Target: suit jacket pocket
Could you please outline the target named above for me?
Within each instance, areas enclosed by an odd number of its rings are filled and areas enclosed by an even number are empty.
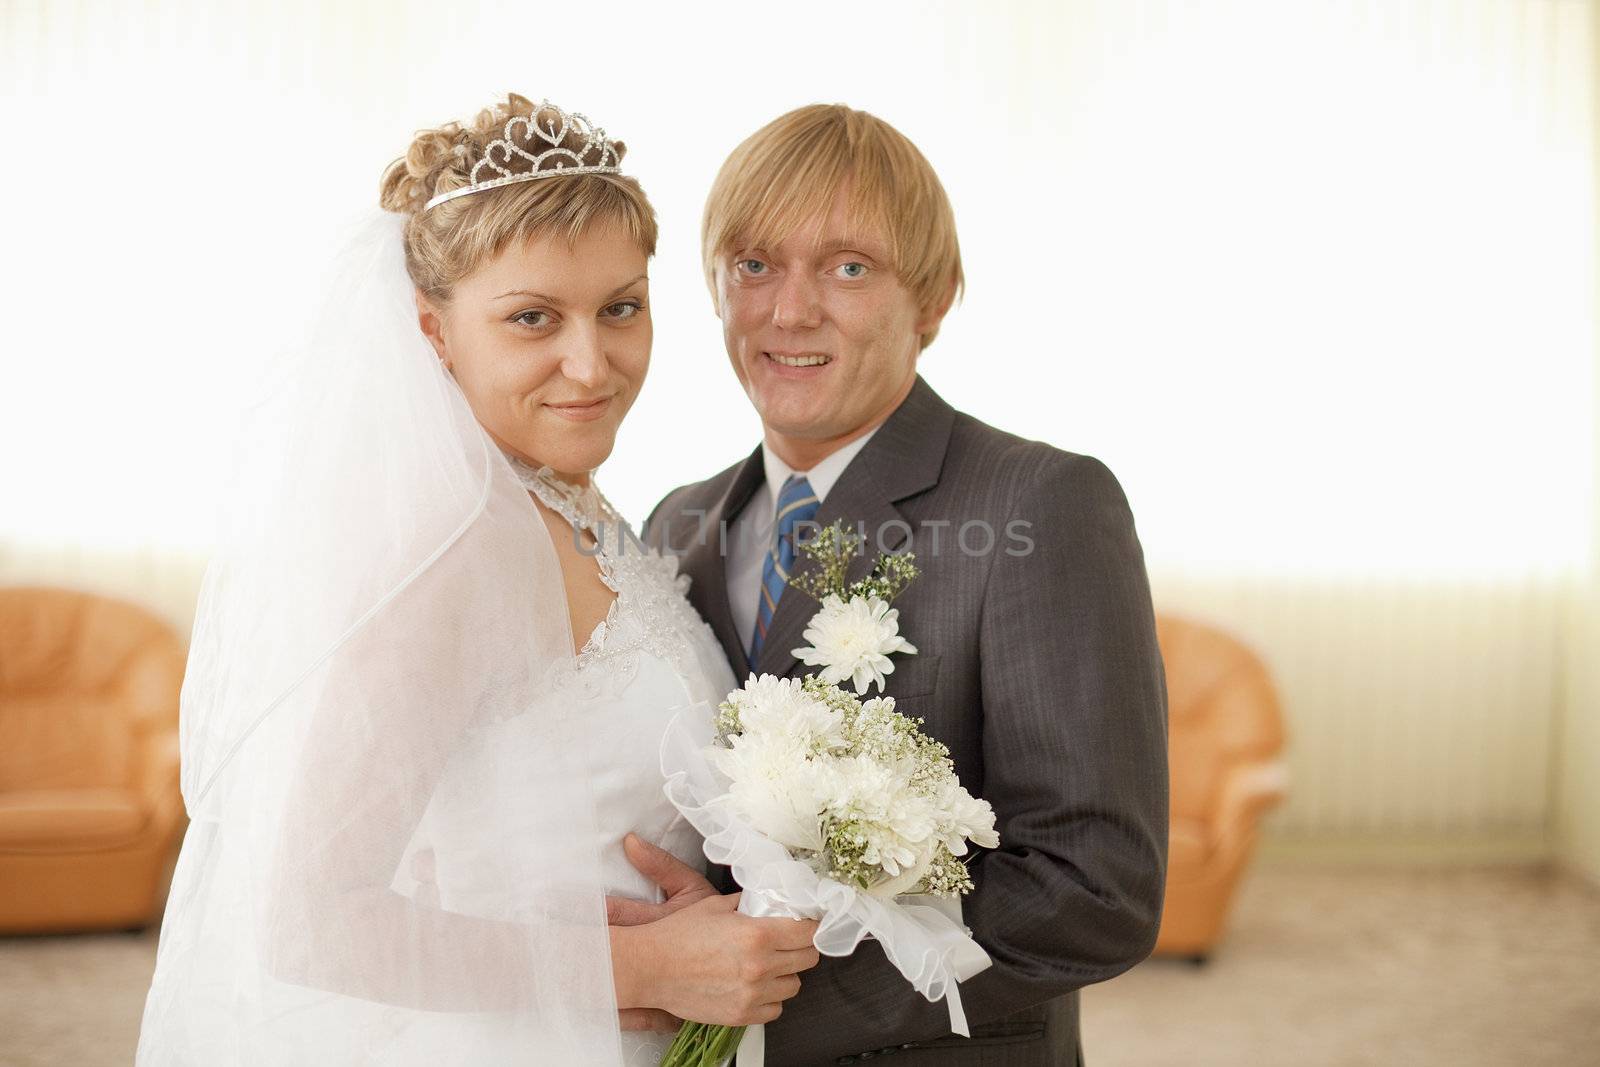
[[[1044,1021],[1030,1022],[1002,1022],[972,1027],[971,1038],[952,1034],[940,1038],[912,1043],[913,1048],[969,1047],[1025,1044],[1041,1040],[1044,1036],[1046,1029]]]
[[[935,691],[940,660],[939,655],[910,655],[898,654],[892,657],[895,671],[885,676],[885,693],[898,701],[908,701],[927,696]]]

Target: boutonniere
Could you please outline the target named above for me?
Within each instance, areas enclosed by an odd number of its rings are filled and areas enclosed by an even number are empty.
[[[791,650],[807,667],[822,667],[819,677],[825,684],[836,685],[848,679],[858,695],[865,695],[874,684],[882,692],[887,675],[894,671],[891,654],[915,655],[918,650],[899,633],[898,610],[889,605],[919,573],[912,553],[879,553],[868,576],[847,584],[849,564],[864,540],[860,534],[848,531],[837,521],[798,548],[814,566],[789,578],[788,585],[817,599],[821,606],[802,633],[809,646]]]

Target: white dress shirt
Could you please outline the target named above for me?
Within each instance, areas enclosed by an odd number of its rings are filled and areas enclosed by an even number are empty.
[[[755,627],[764,561],[772,546],[776,523],[776,503],[785,481],[798,472],[806,477],[819,502],[823,501],[851,461],[877,432],[876,428],[841,447],[813,466],[809,472],[793,470],[767,446],[762,447],[765,480],[730,527],[725,570],[731,613],[743,646],[748,651]]]

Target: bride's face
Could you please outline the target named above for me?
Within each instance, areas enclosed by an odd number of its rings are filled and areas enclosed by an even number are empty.
[[[449,304],[439,309],[418,294],[420,325],[467,398],[479,422],[502,447],[536,466],[547,464],[565,479],[579,483],[611,453],[618,427],[637,396],[648,367],[652,339],[646,253],[619,228],[600,225],[569,244],[564,236],[541,237],[508,248],[455,286]]]

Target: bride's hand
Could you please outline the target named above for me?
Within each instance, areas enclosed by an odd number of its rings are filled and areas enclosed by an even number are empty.
[[[820,956],[811,941],[819,924],[811,919],[753,918],[737,913],[739,894],[706,896],[656,922],[635,926],[612,926],[611,933],[618,1008],[648,1007],[664,1010],[680,1018],[714,1024],[737,1026],[771,1022],[781,1014],[782,1003],[800,991],[799,973],[816,965]]]
[[[675,1034],[681,1027],[684,1021],[668,1012],[657,1009],[643,1008],[619,1009],[620,1029],[624,1031],[654,1031]]]
[[[630,832],[624,839],[623,846],[626,857],[635,868],[666,893],[667,900],[660,904],[607,895],[606,902],[608,924],[614,926],[631,926],[657,921],[699,900],[717,895],[716,890],[702,874],[680,861],[677,857]]]

